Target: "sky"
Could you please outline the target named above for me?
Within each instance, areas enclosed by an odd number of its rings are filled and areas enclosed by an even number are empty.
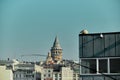
[[[47,55],[53,45],[54,40],[56,36],[58,36],[60,44],[63,50],[63,59],[75,60],[79,60],[79,56],[78,58],[79,52],[79,37],[80,30],[87,29],[89,33],[116,32],[120,32],[120,0],[0,0],[0,59],[6,59],[8,58],[13,59],[26,60],[37,61],[41,61],[46,59],[46,57],[38,56],[31,56],[21,57],[21,55],[36,54]]]

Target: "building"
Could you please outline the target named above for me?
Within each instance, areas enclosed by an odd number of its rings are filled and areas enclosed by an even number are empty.
[[[57,70],[53,67],[48,67],[41,69],[43,70],[41,74],[41,80],[79,80],[79,76],[78,75],[80,74],[73,72],[75,71],[70,68],[72,67],[64,67],[62,66],[57,69]]]
[[[120,80],[120,32],[116,32],[102,33],[88,33],[88,31],[87,30],[83,30],[79,36],[79,51],[80,67],[80,79],[83,80]]]
[[[45,69],[45,66],[42,70],[41,75],[41,80],[53,80],[53,68],[47,67]]]
[[[58,62],[62,61],[62,49],[59,42],[57,35],[53,44],[53,47],[51,49],[51,55],[54,61],[54,62]]]
[[[14,71],[13,69],[14,77],[13,75],[14,80],[36,80],[36,74],[35,76],[36,72],[35,74],[34,64],[32,64],[28,63],[30,64],[26,63],[20,64],[22,63],[15,65],[14,66]]]
[[[43,68],[40,66],[35,64],[27,63],[20,63],[15,65],[14,66],[13,75],[13,79],[16,80],[41,80],[41,73]]]
[[[34,62],[24,62],[26,61],[21,62],[17,60],[13,59],[14,60],[7,59],[9,60],[0,60],[0,75],[0,80],[79,80],[79,73],[78,71],[79,67],[78,63],[77,63],[72,60],[63,60],[62,57],[62,49],[59,42],[58,37],[56,37],[52,47],[51,48],[50,52],[48,52],[48,56],[47,56],[46,60],[41,63],[42,62],[38,62],[40,63],[39,65],[37,61],[36,63]],[[5,67],[1,67],[3,64],[4,66]],[[1,75],[2,75],[4,76],[1,77]],[[3,72],[4,74],[1,73]],[[8,77],[5,77],[6,76]]]
[[[61,68],[62,80],[73,80],[73,69],[72,71],[70,67],[63,67]]]
[[[12,70],[9,66],[7,67],[4,65],[0,65],[0,80],[13,80],[13,74]]]

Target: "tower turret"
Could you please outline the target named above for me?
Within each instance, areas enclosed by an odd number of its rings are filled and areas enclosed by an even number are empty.
[[[51,53],[49,51],[48,54],[46,61],[46,64],[53,64],[53,60],[51,56]]]
[[[54,61],[61,61],[62,59],[62,49],[59,42],[58,37],[56,35],[55,40],[53,44],[53,47],[51,49],[51,57],[52,57]]]

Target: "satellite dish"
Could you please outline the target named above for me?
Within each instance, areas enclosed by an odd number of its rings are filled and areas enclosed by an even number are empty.
[[[88,34],[88,31],[87,30],[83,30],[79,33],[84,34]]]

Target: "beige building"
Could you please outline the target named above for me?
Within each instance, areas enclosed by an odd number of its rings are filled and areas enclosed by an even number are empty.
[[[13,69],[14,74],[13,78],[15,79],[13,80],[40,80],[41,76],[41,72],[43,68],[40,66],[35,64],[27,63],[20,63],[16,65],[14,65],[14,71]]]
[[[12,70],[3,65],[0,65],[0,80],[13,80],[13,74]]]
[[[62,67],[61,70],[62,76],[62,80],[73,80],[73,69],[72,71],[70,67]]]
[[[79,74],[74,72],[70,67],[62,67],[57,71],[56,71],[52,68],[43,68],[41,74],[41,80],[79,80],[79,75],[78,77]]]
[[[41,80],[53,80],[53,68],[43,68],[41,72]]]

